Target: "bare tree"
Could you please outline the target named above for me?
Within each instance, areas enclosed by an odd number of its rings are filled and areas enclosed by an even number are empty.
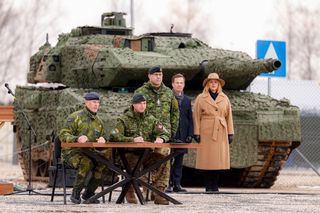
[[[14,53],[16,52],[15,43],[21,39],[21,34],[16,34],[14,33],[15,29],[12,25],[17,22],[16,16],[18,15],[16,11],[14,11],[13,7],[12,2],[8,1],[0,1],[0,50],[2,54],[2,56],[0,59],[0,68],[1,72],[0,81],[0,85],[3,85],[5,81],[9,80],[14,76],[10,74],[9,66],[11,65],[14,58]]]
[[[28,69],[29,59],[32,54],[39,46],[45,42],[46,29],[50,27],[54,26],[55,14],[51,16],[47,15],[49,8],[53,3],[43,0],[32,0],[28,1],[28,4],[20,5],[19,4],[13,5],[14,1],[6,0],[2,0],[0,3],[0,49],[2,56],[0,59],[0,85],[2,86],[6,81],[14,84],[26,82],[26,76]]]
[[[280,7],[279,14],[281,14],[278,19],[282,30],[280,33],[282,33],[286,39],[287,43],[287,75],[289,79],[295,78],[299,78],[303,79],[312,80],[317,78],[316,68],[319,65],[315,59],[319,57],[320,51],[320,45],[319,38],[320,34],[318,30],[320,26],[319,22],[320,16],[320,10],[316,7],[311,8],[300,4],[296,5],[289,1],[285,1],[283,7]]]
[[[320,54],[320,44],[319,39],[320,35],[319,30],[318,30],[320,26],[319,22],[320,16],[320,12],[318,9],[311,11],[308,8],[302,7],[297,11],[301,14],[301,21],[304,26],[304,31],[301,31],[300,37],[301,43],[301,44],[304,48],[303,47],[302,54],[303,52],[302,58],[304,62],[305,68],[304,67],[304,72],[302,72],[302,78],[308,80],[312,80],[316,78],[316,73],[317,67],[314,59],[318,58]]]

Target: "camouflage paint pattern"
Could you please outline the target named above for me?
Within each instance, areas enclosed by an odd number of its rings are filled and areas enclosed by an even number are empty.
[[[170,137],[170,134],[159,121],[152,115],[148,113],[140,113],[134,112],[132,108],[123,115],[118,119],[115,128],[111,130],[110,137],[110,141],[132,142],[134,137],[142,136],[145,141],[153,142],[157,137],[161,137],[166,141],[168,141]],[[153,185],[158,188],[164,190],[169,180],[170,172],[170,166],[169,162],[164,163],[157,169],[153,171],[151,176]],[[164,157],[169,152],[164,152],[164,154],[159,153],[159,150],[155,150],[147,155],[143,162],[143,166],[146,167],[150,166],[160,159]],[[126,153],[126,155],[129,165],[133,170],[138,160],[139,156],[134,154],[135,153],[139,154],[140,150],[132,149],[128,149],[126,150],[131,153]]]
[[[158,168],[152,171],[151,180],[152,181],[152,185],[159,189],[160,191],[164,191],[164,190],[167,186],[169,181],[170,171],[170,164],[168,160],[166,163],[160,164],[162,165]],[[160,159],[164,157],[164,155],[154,152],[150,152],[146,157],[142,163],[143,167],[147,167],[151,166]],[[128,161],[129,166],[133,169],[137,162],[139,158],[139,156],[132,153],[126,153],[126,157]]]
[[[145,96],[147,104],[146,112],[150,114],[157,118],[164,126],[166,130],[170,133],[170,136],[174,135],[177,131],[179,119],[179,108],[178,103],[172,92],[172,90],[167,87],[162,83],[158,90],[154,89],[149,81],[141,87],[136,90],[135,93],[141,93]]]
[[[82,109],[73,113],[66,119],[66,123],[64,127],[60,130],[59,137],[61,141],[69,143],[76,142],[79,136],[84,135],[88,137],[88,141],[93,142],[95,142],[98,138],[103,137],[106,139],[105,131],[102,120],[100,119],[98,114],[99,112],[95,115],[89,112],[89,111],[86,107]]]
[[[225,91],[229,98],[232,105],[235,132],[234,141],[231,146],[231,168],[245,168],[254,164],[258,156],[257,149],[259,140],[274,141],[301,141],[300,116],[300,112],[298,108],[292,105],[286,100],[277,100],[267,96],[248,92],[230,91]],[[37,132],[37,136],[35,142],[38,144],[44,143],[52,133],[63,127],[66,118],[72,112],[83,108],[83,95],[89,90],[68,88],[56,90],[28,86],[26,87],[17,87],[16,91],[16,95],[24,107],[24,111],[30,119],[33,126]],[[107,135],[115,126],[116,120],[130,105],[132,93],[118,93],[99,89],[101,90],[94,90],[101,94],[101,107],[99,111],[99,115],[103,121]],[[28,127],[23,118],[20,110],[15,107],[15,122],[19,128],[19,134],[25,136],[20,138],[21,143],[23,148],[27,148],[28,140]],[[38,148],[34,149],[35,153],[32,158],[35,160],[49,160],[49,146],[45,145]],[[184,165],[194,168],[194,150],[190,149],[189,154],[184,157]],[[193,100],[201,91],[188,91],[184,92]]]
[[[135,112],[130,108],[125,114],[118,118],[114,129],[111,130],[110,137],[110,141],[133,142],[133,138],[139,136],[143,137],[145,141],[153,142],[158,136],[166,141],[168,141],[170,137],[170,134],[156,118],[150,114],[146,113],[139,113]]]
[[[95,142],[98,138],[102,137],[106,138],[105,131],[102,121],[98,115],[94,115],[89,112],[87,108],[84,108],[80,110],[75,112],[68,116],[68,117],[63,128],[61,128],[59,135],[59,139],[64,142],[71,143],[76,142],[79,136],[84,135],[88,137],[88,141]],[[101,181],[107,170],[107,166],[100,163],[96,163],[91,159],[81,152],[81,148],[64,148],[62,151],[62,157],[65,161],[69,165],[77,170],[77,175],[76,179],[74,183],[74,190],[81,191],[84,186],[87,177],[90,172],[93,171],[93,177],[97,182]],[[107,149],[102,151],[95,151],[106,158],[111,158],[111,149]],[[94,184],[97,186],[99,184]]]

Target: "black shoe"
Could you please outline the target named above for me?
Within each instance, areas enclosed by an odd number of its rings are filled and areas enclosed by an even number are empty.
[[[88,195],[84,192],[81,197],[82,197],[82,199],[86,201],[87,200],[91,197],[95,195],[96,194],[92,194]],[[100,202],[100,201],[96,199],[94,200],[89,202],[88,204],[99,204]]]
[[[177,185],[173,187],[173,192],[183,193],[187,192],[187,190],[182,188],[181,185]]]
[[[205,193],[210,194],[214,194],[219,193],[219,189],[217,188],[206,188]]]
[[[168,186],[165,191],[166,193],[170,193],[173,192],[173,187],[172,186]]]
[[[75,204],[80,204],[81,203],[80,192],[74,191],[72,191],[72,194],[70,198],[71,202]]]

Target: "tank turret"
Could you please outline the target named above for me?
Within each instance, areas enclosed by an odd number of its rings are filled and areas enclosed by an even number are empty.
[[[132,92],[147,80],[147,71],[151,66],[160,65],[163,69],[165,84],[171,86],[171,76],[176,73],[182,73],[186,79],[186,93],[193,99],[202,91],[202,82],[210,72],[217,72],[226,82],[224,89],[229,96],[233,109],[235,129],[235,138],[231,148],[231,172],[235,173],[232,181],[226,181],[225,185],[233,185],[251,187],[270,187],[274,182],[280,170],[293,148],[299,145],[301,141],[300,121],[298,108],[290,105],[289,101],[273,99],[267,96],[247,92],[243,92],[258,74],[276,70],[282,65],[278,59],[252,59],[248,54],[243,52],[212,48],[202,41],[187,33],[162,32],[148,33],[138,36],[132,35],[132,28],[127,28],[124,17],[125,13],[112,12],[101,14],[101,26],[84,26],[75,28],[69,33],[59,35],[58,43],[53,47],[44,44],[30,59],[30,69],[28,73],[28,86],[17,86],[16,91],[16,99],[20,101],[23,109],[15,108],[15,121],[19,134],[18,143],[23,150],[27,143],[28,127],[19,111],[24,110],[29,117],[33,126],[37,131],[33,152],[33,171],[34,179],[47,177],[50,158],[50,146],[45,142],[61,128],[67,116],[72,112],[81,108],[84,93],[93,90],[99,92],[102,96],[101,110],[100,114],[105,122],[107,131],[112,127],[115,120],[129,105]],[[189,185],[195,184],[193,175],[199,175],[198,171],[194,169],[195,153],[192,150],[184,162],[185,168],[184,182]],[[20,165],[25,165],[23,157]],[[25,177],[28,170],[24,169]]]

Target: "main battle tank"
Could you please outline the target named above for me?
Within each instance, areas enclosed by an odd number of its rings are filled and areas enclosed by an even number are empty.
[[[186,92],[193,100],[202,90],[202,81],[211,72],[217,72],[226,82],[224,89],[231,101],[233,110],[235,133],[234,141],[231,145],[231,169],[221,183],[227,186],[258,187],[269,187],[273,185],[279,172],[292,150],[300,144],[301,138],[299,109],[285,100],[276,100],[268,96],[244,91],[257,75],[261,73],[274,71],[281,66],[281,62],[275,59],[253,59],[247,54],[243,52],[212,48],[203,42],[187,33],[149,33],[138,36],[132,36],[132,29],[125,27],[124,13],[111,12],[102,14],[101,19],[101,27],[84,26],[75,28],[69,33],[59,35],[58,43],[52,48],[47,41],[30,60],[30,69],[28,73],[28,86],[16,86],[16,102],[19,101],[21,108],[15,103],[15,123],[17,127],[17,137],[18,147],[24,151],[28,146],[28,126],[21,111],[26,113],[36,133],[32,141],[32,174],[33,180],[48,180],[48,167],[52,158],[50,141],[62,126],[69,114],[83,107],[83,94],[90,91],[98,91],[102,96],[100,114],[106,126],[107,132],[112,127],[117,117],[129,106],[133,91],[147,80],[147,70],[153,65],[162,65],[165,85],[170,86],[171,76],[176,73],[183,73],[186,79]],[[195,169],[195,150],[189,150],[189,154],[184,159],[184,184],[195,185],[194,180],[202,173]],[[26,180],[28,177],[28,157],[21,153],[20,161]]]

